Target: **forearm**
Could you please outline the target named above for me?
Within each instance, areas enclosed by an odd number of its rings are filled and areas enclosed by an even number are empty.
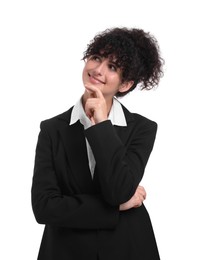
[[[86,130],[86,136],[90,144],[96,159],[97,170],[103,195],[107,202],[113,205],[119,205],[129,200],[135,192],[143,176],[144,170],[152,148],[156,132],[156,125],[152,123],[151,128],[144,130],[144,128],[136,134],[131,133],[131,137],[124,137],[129,139],[128,143],[123,143],[109,120],[108,120]]]
[[[69,228],[88,229],[98,229],[102,228],[106,229],[110,228],[111,229],[117,225],[119,216],[119,208],[110,206],[98,195],[92,195],[86,194],[71,196],[62,196],[53,191],[51,195],[48,191],[39,192],[37,188],[33,186],[32,191],[32,201],[33,211],[36,219],[38,223],[42,224],[46,224],[65,227]]]

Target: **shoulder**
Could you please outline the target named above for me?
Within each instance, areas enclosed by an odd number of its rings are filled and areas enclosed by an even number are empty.
[[[70,108],[66,111],[53,117],[46,119],[42,121],[41,120],[40,127],[40,128],[51,129],[57,128],[59,125],[63,125],[69,123],[70,121],[71,116],[71,112],[73,108],[72,106],[71,108]]]
[[[158,128],[157,127],[157,123],[154,121],[144,116],[137,113],[130,112],[124,105],[122,105],[123,111],[124,112],[127,123],[129,125],[131,124],[137,126],[135,127],[140,127],[142,126],[151,128],[150,127]]]

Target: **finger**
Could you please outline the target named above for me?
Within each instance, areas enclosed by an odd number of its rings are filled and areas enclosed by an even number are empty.
[[[136,192],[135,197],[142,200],[143,202],[146,198],[146,194],[141,192]]]
[[[143,201],[143,200],[140,196],[136,196],[135,201],[134,207],[136,208],[141,206]]]
[[[138,186],[137,191],[139,193],[146,199],[146,194],[147,196],[146,191],[143,186]]]
[[[97,107],[97,99],[95,98],[89,98],[86,103],[84,109],[86,114],[90,119],[92,122],[92,118],[94,115],[94,113]]]
[[[138,197],[138,204],[141,206],[144,200],[145,200],[144,196],[140,195]]]
[[[89,111],[90,110],[94,111],[96,109],[97,105],[97,98],[91,98],[87,99],[85,106],[85,111]]]
[[[95,97],[102,98],[103,98],[103,95],[101,91],[98,87],[92,86],[94,85],[85,84],[85,87],[87,91]]]

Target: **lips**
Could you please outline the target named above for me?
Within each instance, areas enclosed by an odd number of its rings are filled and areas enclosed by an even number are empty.
[[[99,83],[104,84],[106,83],[92,75],[89,74],[89,78],[91,82],[91,83],[96,84],[101,84]]]

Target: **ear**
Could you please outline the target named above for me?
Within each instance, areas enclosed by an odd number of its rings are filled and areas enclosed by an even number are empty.
[[[119,93],[120,91],[122,93],[127,91],[133,86],[134,82],[135,81],[130,81],[122,83],[119,89]]]

